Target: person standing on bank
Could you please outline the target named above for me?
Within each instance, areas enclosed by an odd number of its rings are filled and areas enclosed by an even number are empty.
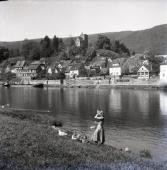
[[[103,124],[104,124],[104,115],[103,111],[97,110],[97,113],[94,118],[96,119],[96,124],[97,124],[95,128],[96,128],[91,138],[92,141],[99,144],[104,144],[105,140],[105,136]]]

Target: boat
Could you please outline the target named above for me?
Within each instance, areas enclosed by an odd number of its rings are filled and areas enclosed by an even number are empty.
[[[42,83],[36,83],[38,84],[34,84],[33,87],[37,87],[40,88],[44,87],[44,84]]]
[[[6,87],[10,87],[10,86],[9,82],[5,82],[4,84],[1,84]]]

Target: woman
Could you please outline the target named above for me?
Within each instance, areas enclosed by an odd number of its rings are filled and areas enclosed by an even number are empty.
[[[103,111],[97,110],[97,113],[94,118],[96,119],[96,125],[97,123],[96,128],[91,138],[91,140],[97,143],[104,144],[105,140],[104,127],[103,129],[104,120]]]

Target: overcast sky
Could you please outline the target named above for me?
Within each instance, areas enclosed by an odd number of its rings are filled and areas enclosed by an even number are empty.
[[[9,41],[22,40],[26,38],[30,39],[35,38],[40,38],[46,35],[50,36],[52,38],[54,34],[60,37],[69,36],[76,36],[83,32],[89,34],[93,33],[108,32],[114,32],[126,30],[139,30],[154,27],[152,26],[163,24],[167,24],[167,0],[99,0],[32,0],[12,0],[10,1],[0,2],[0,41]]]

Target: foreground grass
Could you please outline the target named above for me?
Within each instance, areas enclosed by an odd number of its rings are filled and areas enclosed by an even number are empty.
[[[74,141],[67,137],[59,137],[55,131],[50,126],[55,119],[54,117],[47,115],[41,115],[37,113],[29,112],[12,111],[5,109],[1,109],[0,112],[0,169],[18,169],[22,170],[27,169],[46,169],[50,170],[55,169],[123,169],[121,170],[127,169],[131,170],[136,169],[142,170],[147,169],[158,169],[163,170],[167,169],[165,165],[148,160],[141,159],[131,154],[124,153],[110,146],[107,146],[81,143]]]

